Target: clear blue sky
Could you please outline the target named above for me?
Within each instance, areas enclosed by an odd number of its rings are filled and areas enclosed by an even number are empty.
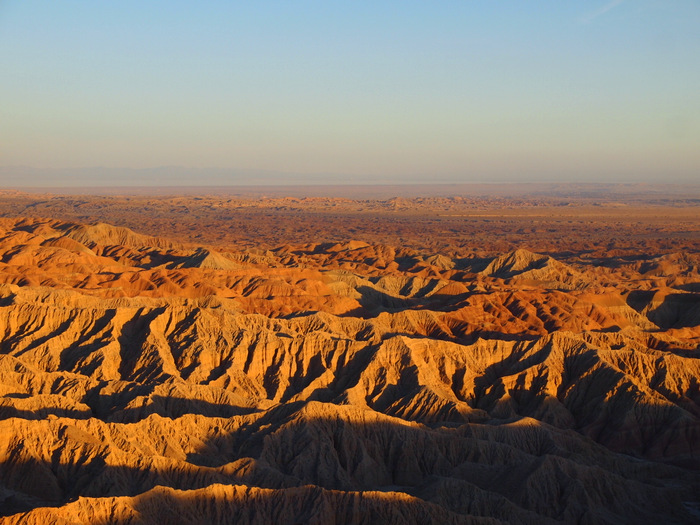
[[[476,1],[310,2],[67,1],[0,1],[0,166],[142,168],[172,166],[294,173],[288,181],[303,182],[305,174],[327,176],[328,183],[370,180],[379,182],[544,181],[700,181],[700,0]]]

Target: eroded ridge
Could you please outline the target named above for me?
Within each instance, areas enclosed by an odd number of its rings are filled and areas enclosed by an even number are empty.
[[[633,257],[570,254],[563,258],[517,249],[496,256],[454,255],[360,241],[284,245],[271,250],[230,251],[176,242],[105,224],[88,225],[44,219],[1,219],[0,228],[0,502],[4,523],[135,523],[150,522],[409,523],[694,523],[700,518],[700,255],[692,251]]]

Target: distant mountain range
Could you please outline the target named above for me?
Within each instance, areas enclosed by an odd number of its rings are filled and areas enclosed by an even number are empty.
[[[191,168],[179,166],[165,166],[149,168],[120,168],[98,167],[64,168],[38,168],[23,166],[0,167],[0,185],[7,187],[90,187],[113,186],[202,186],[311,184],[326,183],[330,180],[366,184],[373,183],[372,177],[367,176],[291,173],[274,171],[225,168]]]
[[[666,184],[639,182],[622,183],[578,182],[533,182],[481,179],[477,176],[467,176],[450,180],[438,177],[408,177],[400,179],[367,175],[327,174],[309,174],[263,170],[251,170],[231,168],[191,168],[179,166],[165,166],[149,168],[119,168],[97,167],[65,168],[38,168],[23,166],[0,166],[0,189],[39,190],[59,193],[108,194],[114,192],[123,193],[126,187],[136,193],[149,193],[172,192],[176,187],[178,193],[200,193],[203,188],[219,193],[235,187],[238,193],[243,189],[248,193],[283,194],[289,196],[334,196],[354,198],[373,198],[464,195],[489,196],[540,196],[608,198],[618,195],[630,196],[657,195],[687,199],[700,195],[700,186],[697,182],[681,184]]]

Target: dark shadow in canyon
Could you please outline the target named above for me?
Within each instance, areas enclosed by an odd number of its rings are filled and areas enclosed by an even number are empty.
[[[221,484],[286,490],[261,496],[217,501],[217,496],[206,496],[214,506],[229,506],[234,515],[255,501],[261,512],[281,504],[287,492],[296,501],[294,513],[284,517],[283,523],[301,522],[313,506],[305,491],[334,490],[347,494],[356,491],[403,492],[420,500],[395,502],[398,507],[423,504],[440,506],[458,516],[488,516],[514,523],[552,523],[556,520],[608,523],[659,522],[694,523],[685,503],[700,504],[700,472],[638,460],[612,452],[578,435],[557,430],[543,424],[518,424],[518,419],[498,424],[435,428],[398,423],[387,419],[373,423],[353,421],[339,415],[319,416],[307,411],[309,403],[299,402],[275,407],[249,426],[243,426],[233,433],[215,436],[185,459],[151,461],[150,457],[139,458],[139,467],[108,464],[109,456],[80,451],[80,434],[61,431],[54,437],[78,448],[73,459],[68,461],[55,454],[52,458],[5,458],[0,465],[0,480],[6,497],[0,505],[0,515],[6,516],[44,506],[60,506],[83,497],[137,496],[159,486],[189,491]],[[181,494],[150,493],[131,503],[147,514],[154,498],[164,498],[186,509],[198,508],[192,498]],[[330,507],[338,512],[345,504],[338,502]],[[383,512],[393,512],[391,503]]]

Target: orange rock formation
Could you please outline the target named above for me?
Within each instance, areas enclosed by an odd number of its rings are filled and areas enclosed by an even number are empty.
[[[700,259],[697,251],[634,257],[538,254],[520,248],[494,256],[446,254],[413,247],[360,242],[287,244],[271,250],[233,251],[165,240],[105,224],[88,225],[44,219],[0,219],[0,495],[1,523],[531,523],[696,523],[700,518]]]

